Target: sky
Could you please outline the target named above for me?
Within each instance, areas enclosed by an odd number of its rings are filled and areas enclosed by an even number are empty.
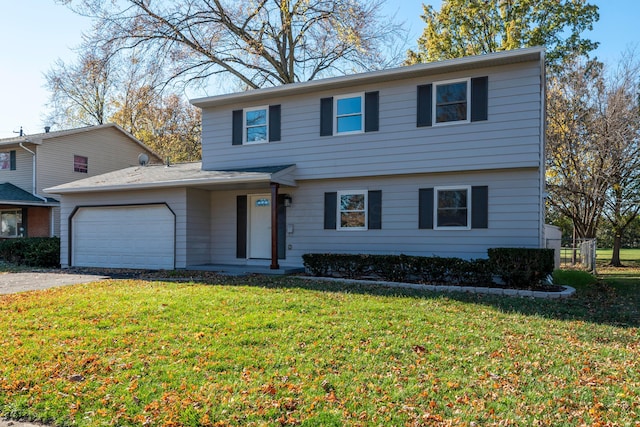
[[[25,134],[42,133],[45,125],[52,125],[45,122],[47,110],[46,105],[50,94],[45,88],[44,75],[59,58],[68,63],[73,62],[76,56],[74,49],[82,42],[82,32],[90,29],[92,23],[89,19],[75,14],[65,6],[58,4],[53,0],[2,0],[0,10],[0,138],[16,136],[22,126]],[[594,26],[594,30],[584,34],[601,45],[595,53],[603,61],[613,64],[625,49],[636,46],[640,49],[640,30],[636,27],[640,11],[640,0],[590,0],[599,7],[600,19]],[[400,1],[387,0],[386,10],[390,16],[395,14],[397,22],[403,22],[409,33],[410,48],[415,48],[415,41],[421,34],[424,24],[420,17],[422,13],[422,4],[431,4],[438,10],[441,1],[404,0]],[[194,98],[209,94],[194,94]],[[53,124],[52,130],[60,130]]]

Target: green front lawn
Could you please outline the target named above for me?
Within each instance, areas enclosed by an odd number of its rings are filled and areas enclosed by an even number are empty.
[[[640,268],[640,249],[621,249],[620,253],[620,257],[622,264],[631,267],[636,267]],[[598,248],[596,252],[596,262],[600,265],[608,264],[611,260],[613,249],[604,249]]]
[[[313,282],[299,279],[250,277],[241,279],[221,278],[214,285],[128,280],[117,280],[0,297],[0,415],[12,418],[24,418],[62,425],[169,425],[215,426],[288,425],[319,426],[422,425],[633,425],[640,417],[640,362],[638,300],[640,285],[636,277],[634,294],[619,295],[619,284],[578,284],[578,296],[566,301],[425,292]]]

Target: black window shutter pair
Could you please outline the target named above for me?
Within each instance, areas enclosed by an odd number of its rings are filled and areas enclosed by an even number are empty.
[[[16,152],[15,150],[11,150],[10,153],[10,170],[16,170]]]
[[[488,228],[488,186],[473,186],[471,193],[471,228]],[[419,229],[434,229],[434,188],[425,188],[419,190]]]
[[[271,105],[269,108],[269,118],[268,129],[269,133],[268,138],[269,142],[280,141],[281,137],[281,105]],[[232,145],[243,145],[243,110],[234,110],[232,113]]]
[[[368,191],[367,201],[368,199],[368,229],[381,229],[382,211],[381,213],[382,203],[382,194],[381,190],[376,190],[374,191]],[[324,229],[337,229],[337,192],[326,192],[324,195]]]
[[[379,91],[367,92],[365,94],[365,109],[364,107],[365,132],[373,132],[379,130]],[[320,99],[320,136],[331,136],[333,133],[333,121],[334,117],[333,108],[333,97],[329,97]]]
[[[247,243],[248,199],[246,195],[239,195],[237,198],[237,209],[236,252],[236,258],[247,258]],[[279,259],[286,259],[286,208],[284,202],[285,195],[279,194],[277,200],[278,232],[278,246],[277,250]]]
[[[471,78],[471,122],[488,120],[488,77]],[[417,127],[421,127],[432,126],[433,106],[433,85],[431,84],[417,86]]]

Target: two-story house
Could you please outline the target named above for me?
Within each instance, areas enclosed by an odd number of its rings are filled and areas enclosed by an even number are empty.
[[[48,237],[60,234],[59,200],[53,195],[44,193],[43,188],[49,187],[127,167],[138,163],[138,157],[142,152],[151,160],[162,163],[161,159],[139,141],[116,125],[109,124],[52,132],[47,129],[44,133],[18,136],[12,138],[0,139],[0,238],[31,237]]]
[[[191,101],[202,110],[202,163],[131,168],[59,186],[49,190],[62,196],[62,265],[155,268],[186,268],[206,264],[266,265],[272,268],[301,266],[303,253],[384,253],[483,258],[491,247],[543,247],[544,214],[544,49],[530,48],[216,96]]]

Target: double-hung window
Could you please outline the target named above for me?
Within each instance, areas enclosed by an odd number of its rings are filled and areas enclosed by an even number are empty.
[[[342,191],[338,192],[338,204],[337,219],[338,229],[355,230],[367,230],[367,191],[361,190],[363,191]]]
[[[418,219],[419,229],[453,230],[488,229],[489,212],[488,207],[488,186],[479,186],[457,185],[455,186],[444,186],[419,189],[419,215]]]
[[[268,128],[268,114],[269,110],[268,107],[257,107],[244,110],[244,120],[243,124],[244,130],[244,143],[249,144],[268,142],[269,131]]]
[[[21,210],[4,210],[0,212],[0,236],[5,238],[10,237],[19,237],[22,233],[22,214]]]
[[[0,152],[0,170],[16,170],[16,154],[15,149],[7,152]]]
[[[328,192],[324,194],[324,229],[327,230],[378,230],[382,228],[382,190],[343,190],[335,192]]]
[[[436,222],[435,229],[446,228],[470,229],[470,216],[471,210],[469,205],[470,199],[470,187],[467,186],[463,187],[435,187],[436,196],[435,213]]]
[[[280,141],[281,136],[280,133],[281,110],[280,105],[269,105],[242,109],[232,111],[232,145],[242,145],[259,144],[274,141]]]
[[[84,173],[88,173],[88,159],[86,156],[74,155],[74,172]]]
[[[485,76],[429,83],[417,86],[417,116],[416,123],[417,127],[424,127],[475,122],[488,120],[488,96],[489,78]]]
[[[342,95],[334,97],[321,98],[320,103],[320,136],[359,134],[366,132],[375,132],[379,130],[379,91],[368,92]]]
[[[470,122],[469,112],[470,114],[469,103],[469,79],[458,81],[448,81],[434,84],[435,88],[433,95],[434,97],[433,103],[434,107],[434,123],[439,124],[456,122],[455,123]]]
[[[336,112],[334,126],[334,130],[336,134],[355,133],[359,133],[363,131],[364,127],[364,94],[357,94],[353,95],[347,95],[336,97],[334,99],[334,111]]]

